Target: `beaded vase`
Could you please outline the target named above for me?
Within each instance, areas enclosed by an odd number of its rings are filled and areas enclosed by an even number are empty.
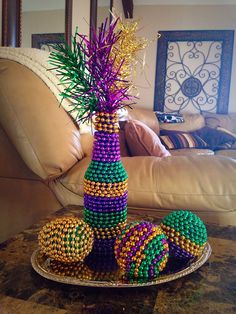
[[[120,230],[125,226],[127,217],[127,184],[128,176],[121,162],[120,153],[119,134],[118,117],[116,113],[98,112],[95,119],[95,129],[92,160],[85,174],[84,181],[84,219],[94,231],[94,244],[92,254],[98,255],[108,255],[113,254],[115,238]]]

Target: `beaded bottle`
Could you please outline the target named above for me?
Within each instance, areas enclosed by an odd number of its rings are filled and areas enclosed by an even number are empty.
[[[118,117],[116,113],[98,112],[95,119],[95,129],[93,151],[92,156],[92,160],[85,174],[84,181],[84,219],[93,229],[95,238],[93,250],[91,254],[97,256],[101,255],[109,258],[114,252],[114,242],[119,230],[125,226],[127,217],[127,187],[128,176],[121,162],[120,153],[119,134]]]

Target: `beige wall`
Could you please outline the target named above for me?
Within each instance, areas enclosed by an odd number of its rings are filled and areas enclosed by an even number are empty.
[[[72,34],[74,34],[77,26],[78,26],[79,33],[84,34],[88,36],[89,34],[90,13],[90,1],[88,0],[73,0],[73,4],[72,23]]]
[[[136,105],[140,107],[153,108],[154,96],[155,69],[156,67],[156,49],[157,45],[155,40],[158,30],[192,30],[203,29],[207,30],[214,29],[236,29],[236,5],[218,6],[166,6],[153,6],[135,6],[134,15],[135,19],[141,18],[140,25],[140,30],[138,34],[147,38],[151,41],[149,48],[147,49],[146,62],[147,64],[145,72],[147,78],[146,80],[144,75],[136,77],[135,82],[139,87],[140,97]],[[231,86],[229,111],[236,112],[236,41],[235,39]]]
[[[31,34],[50,33],[64,33],[65,27],[65,10],[51,10],[49,11],[40,11],[22,12],[22,47],[31,47]]]
[[[22,18],[22,33],[26,34],[22,40],[22,47],[31,47],[31,34],[34,33],[64,32],[64,10],[60,10],[54,11],[49,11],[24,12]],[[77,25],[79,27],[79,31],[84,34],[89,34],[90,5],[90,0],[73,0],[72,26],[72,34],[74,34]],[[1,38],[2,16],[1,12],[2,6],[2,0],[0,0],[0,40]],[[38,12],[42,16],[38,15],[39,18],[35,16]]]
[[[98,7],[97,10],[97,28],[101,26],[101,23],[105,22],[105,19],[108,18],[109,18],[109,9],[111,8],[107,7]]]
[[[117,14],[123,18],[124,17],[123,10],[122,1],[120,0],[113,0],[113,9],[115,10],[116,14]]]

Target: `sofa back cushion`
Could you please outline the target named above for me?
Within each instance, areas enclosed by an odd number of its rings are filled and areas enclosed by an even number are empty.
[[[184,121],[183,123],[160,123],[160,129],[163,130],[168,130],[186,132],[191,132],[202,128],[205,126],[205,122],[204,118],[201,114],[197,114],[183,113],[183,117]]]
[[[236,133],[236,113],[223,114],[209,113],[204,113],[205,121],[206,126],[213,128],[222,128],[226,129],[231,132]]]
[[[210,149],[214,150],[221,149],[226,149],[230,148],[235,141],[235,139],[232,135],[214,128],[211,128],[207,126],[203,128],[192,133],[202,138],[207,144],[208,144]]]
[[[128,146],[128,148],[132,156],[147,156],[166,157],[171,155],[162,144],[157,134],[142,122],[135,120],[130,120],[126,122],[124,129],[125,131],[125,136]]]
[[[82,158],[83,154],[80,142],[80,136],[79,131],[71,119],[60,105],[53,94],[40,78],[30,70],[24,66],[13,61],[1,59],[0,64],[0,122],[14,145],[29,168],[42,178],[47,179],[56,177],[62,174],[76,163],[76,161]]]
[[[135,109],[130,109],[128,113],[128,119],[131,120],[137,120],[142,122],[155,132],[155,133],[159,135],[160,128],[159,127],[159,123],[154,111],[148,109],[138,108],[133,108]]]

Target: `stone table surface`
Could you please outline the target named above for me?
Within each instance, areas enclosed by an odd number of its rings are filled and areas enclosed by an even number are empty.
[[[113,313],[143,313],[166,313],[171,314],[184,313],[189,314],[194,313],[211,314],[224,313],[236,313],[236,227],[223,227],[208,225],[209,242],[213,251],[211,257],[202,267],[191,274],[176,280],[156,286],[132,288],[93,288],[68,285],[54,282],[46,279],[37,274],[32,268],[30,260],[32,253],[37,247],[37,233],[45,223],[53,218],[61,216],[82,213],[82,209],[78,207],[71,207],[59,211],[43,220],[11,239],[0,245],[0,314],[26,314],[33,313],[37,314],[96,313],[102,314]],[[158,224],[159,219],[154,217],[149,213],[128,210],[134,220],[148,220]]]

